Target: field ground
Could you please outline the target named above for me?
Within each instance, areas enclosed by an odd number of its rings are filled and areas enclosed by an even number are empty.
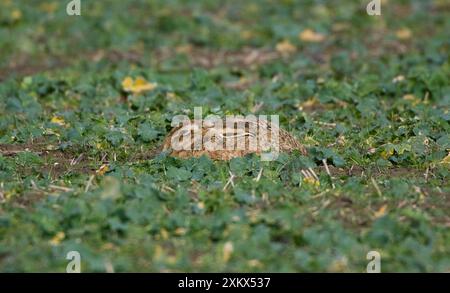
[[[82,272],[148,271],[153,272],[241,271],[308,272],[365,272],[368,261],[365,255],[373,249],[381,253],[382,272],[450,272],[450,89],[449,76],[450,7],[448,1],[383,1],[382,16],[372,17],[365,13],[365,1],[301,1],[285,0],[235,1],[177,0],[83,1],[82,16],[66,16],[64,1],[48,0],[27,1],[0,0],[0,272],[65,272],[67,252],[75,250],[81,253]],[[180,160],[158,151],[175,114],[191,114],[195,106],[202,106],[205,114],[278,114],[281,126],[294,135],[308,148],[309,155],[283,154],[274,162],[261,162],[256,154],[221,163],[205,158]],[[300,170],[310,167],[319,175],[319,180],[304,180]],[[147,81],[140,85],[123,83],[140,77]],[[322,160],[326,160],[331,176],[327,174]]]

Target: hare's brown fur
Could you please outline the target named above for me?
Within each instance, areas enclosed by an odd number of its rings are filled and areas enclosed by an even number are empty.
[[[245,124],[245,130],[240,131],[235,128],[230,129],[224,128],[224,133],[230,133],[234,134],[234,139],[241,140],[245,140],[245,149],[240,149],[228,150],[224,148],[221,150],[207,150],[202,143],[201,148],[196,150],[194,149],[193,130],[191,132],[191,143],[190,148],[186,150],[174,150],[171,145],[173,139],[180,139],[181,136],[176,137],[178,132],[183,126],[183,124],[172,129],[164,140],[162,147],[164,151],[170,151],[171,156],[183,158],[198,157],[205,155],[214,160],[229,160],[236,157],[242,157],[251,153],[261,154],[263,150],[258,143],[256,150],[247,148],[249,145],[249,137],[255,135],[252,128]],[[278,130],[279,140],[279,152],[289,152],[297,150],[304,155],[308,154],[305,147],[296,140],[293,136],[283,129],[279,128]],[[265,127],[269,129],[273,127],[270,122],[263,120],[258,120],[253,123],[257,123],[259,127]],[[211,128],[202,123],[202,137],[204,137]],[[271,133],[272,132],[268,131],[268,140],[265,141],[266,145],[270,145]],[[225,142],[227,138],[225,134],[223,141],[223,146],[225,146]],[[240,120],[242,122],[248,123],[248,121]],[[193,124],[193,120],[189,122]],[[234,120],[239,122],[239,119]]]

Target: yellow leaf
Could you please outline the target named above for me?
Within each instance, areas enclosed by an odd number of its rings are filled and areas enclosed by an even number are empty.
[[[387,159],[393,155],[394,153],[394,149],[390,148],[386,150],[384,150],[382,151],[381,156],[383,159]]]
[[[254,268],[258,267],[262,267],[262,263],[258,260],[256,259],[252,259],[247,262],[249,266]]]
[[[138,77],[135,81],[135,82],[134,86],[136,87],[138,91],[153,90],[156,86],[156,84],[147,82],[144,78],[140,77]]]
[[[142,77],[137,77],[134,84],[136,86],[144,86],[148,84],[148,82]]]
[[[204,210],[205,206],[204,202],[198,202],[197,207],[202,210],[203,208]]]
[[[12,11],[11,16],[12,20],[17,21],[21,19],[22,17],[22,12],[20,10],[16,9]]]
[[[416,96],[411,94],[408,94],[403,96],[403,99],[407,101],[410,101],[413,106],[414,106],[420,103],[421,101]]]
[[[164,252],[162,247],[160,245],[156,245],[154,251],[154,253],[153,258],[156,259],[160,259],[163,255]]]
[[[335,32],[340,32],[348,30],[351,26],[349,23],[341,23],[337,22],[339,23],[334,23],[332,26],[332,30]]]
[[[188,54],[192,53],[193,49],[193,46],[190,44],[184,44],[186,45],[181,45],[176,47],[175,50],[177,53],[182,54]]]
[[[450,165],[450,151],[447,156],[441,161],[441,165],[442,164]]]
[[[348,259],[344,256],[345,257],[340,257],[336,259],[329,265],[328,270],[330,272],[345,272],[348,268]]]
[[[126,91],[131,91],[132,87],[133,87],[134,83],[133,79],[130,77],[126,77],[122,82],[122,88]]]
[[[175,256],[170,255],[166,257],[166,261],[167,263],[172,265],[176,263],[177,261],[177,260],[176,256]]]
[[[417,99],[414,95],[410,94],[406,94],[408,95],[404,95],[403,98],[405,100],[412,101]]]
[[[101,248],[101,250],[113,250],[115,247],[113,243],[108,242],[104,244],[103,244]]]
[[[315,96],[310,97],[309,99],[302,103],[302,107],[308,108],[313,107],[319,103],[319,102]]]
[[[49,2],[51,3],[42,3],[39,7],[41,10],[45,12],[50,14],[54,13],[57,9],[58,7],[58,3],[54,2]]]
[[[151,83],[147,81],[142,77],[137,77],[135,81],[130,77],[126,77],[122,82],[122,87],[124,91],[133,93],[134,94],[138,94],[145,91],[149,91],[153,90],[157,87],[157,83]]]
[[[375,212],[374,216],[376,217],[374,218],[379,218],[385,215],[386,215],[387,211],[387,206],[386,204],[382,206],[379,210]]]
[[[229,241],[227,242],[226,242],[223,248],[223,260],[225,263],[228,262],[234,249],[233,244],[233,243]]]
[[[405,80],[405,77],[402,75],[398,75],[400,76],[396,76],[392,81],[393,83],[397,83],[401,82]]]
[[[289,40],[285,40],[281,42],[280,42],[276,45],[276,49],[280,54],[285,55],[289,55],[296,52],[296,48]]]
[[[54,116],[51,120],[52,123],[62,126],[65,126],[65,120],[61,117],[58,116]]]
[[[299,34],[299,39],[305,42],[321,42],[325,40],[325,36],[323,34],[317,33],[310,29],[306,29]]]
[[[105,164],[101,166],[96,172],[98,175],[102,176],[107,172],[109,171],[109,166]]]
[[[177,95],[176,94],[172,92],[168,92],[167,94],[166,92],[166,98],[171,100],[175,100],[177,97]]]
[[[240,35],[242,39],[247,40],[251,39],[254,35],[255,34],[251,31],[249,30],[245,30],[241,32]]]
[[[98,150],[104,150],[106,145],[106,143],[104,142],[96,142],[95,145]]]
[[[58,137],[60,137],[60,133],[58,133],[58,132],[51,129],[44,129],[44,134],[47,135],[54,135]]]
[[[297,103],[296,105],[298,109],[302,111],[302,110],[309,109],[313,109],[317,106],[318,107],[320,107],[320,101],[314,96],[311,97],[306,100],[307,101]]]
[[[58,246],[65,237],[65,233],[63,232],[59,232],[49,241],[50,245],[54,246]]]
[[[304,177],[303,180],[304,183],[315,186],[320,186],[320,181],[319,181],[316,179],[312,177]]]
[[[175,235],[181,236],[185,234],[186,234],[186,229],[181,227],[177,228],[175,231]]]
[[[163,228],[160,230],[160,234],[163,240],[167,240],[169,238],[169,234],[168,231]]]
[[[398,39],[402,40],[406,40],[411,38],[412,37],[412,33],[409,29],[405,28],[403,28],[398,30],[397,30],[395,34]]]

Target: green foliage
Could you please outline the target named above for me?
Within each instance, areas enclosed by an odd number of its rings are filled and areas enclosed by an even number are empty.
[[[446,1],[388,1],[381,17],[368,17],[360,1],[232,1],[184,0],[84,1],[81,17],[67,17],[62,0],[4,1],[0,1],[0,272],[65,271],[67,251],[76,250],[81,254],[83,271],[150,271],[261,271],[294,272],[338,271],[365,272],[367,251],[376,250],[381,253],[382,272],[442,272],[450,270],[450,167],[443,162],[450,152],[449,11]],[[195,106],[202,106],[205,114],[279,114],[281,125],[308,147],[309,155],[281,154],[275,162],[262,162],[256,154],[219,163],[205,157],[180,160],[156,151],[171,128],[171,117],[180,114],[192,115]],[[158,86],[152,90],[131,92],[122,87],[126,77],[141,78]],[[320,42],[307,42],[298,36],[308,28],[323,36]],[[305,181],[300,171],[309,168],[316,170],[320,184]],[[277,52],[280,43],[287,40],[296,49],[291,52]],[[229,257],[224,255],[225,243],[233,244]],[[332,178],[327,174],[323,161],[331,168]]]

